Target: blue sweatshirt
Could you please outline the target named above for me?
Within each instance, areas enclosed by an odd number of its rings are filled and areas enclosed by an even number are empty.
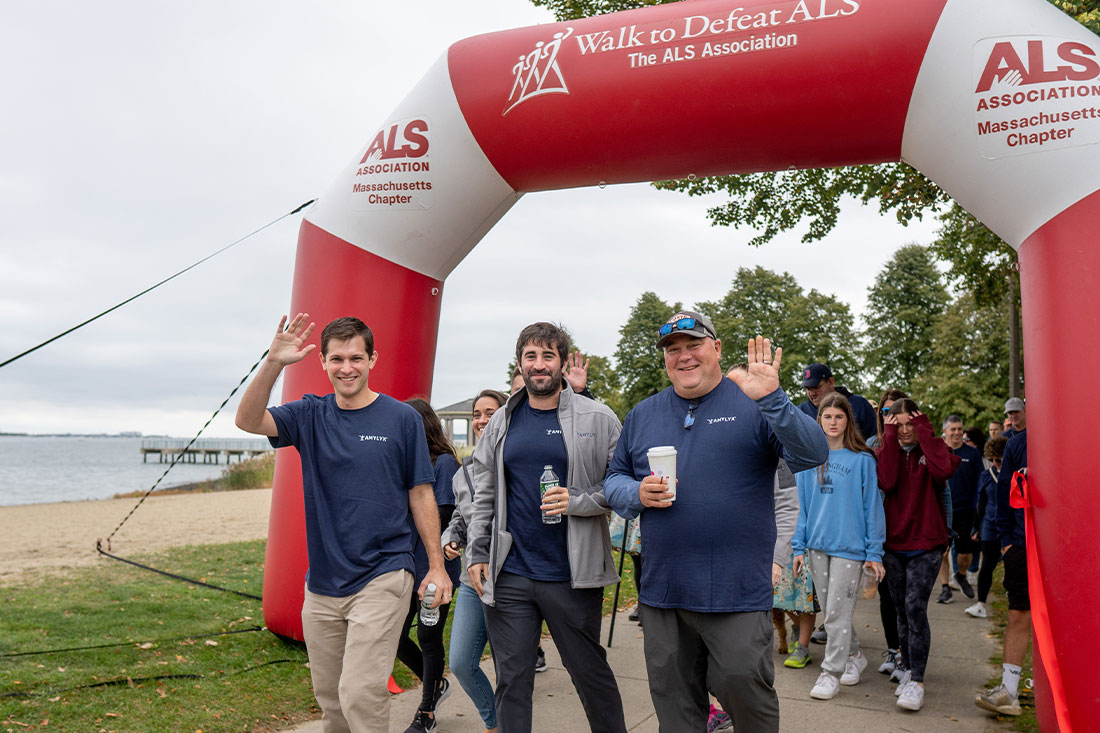
[[[964,443],[958,448],[951,451],[960,458],[960,463],[954,474],[947,481],[951,494],[951,502],[953,510],[975,509],[977,502],[977,491],[979,478],[984,468],[980,453],[975,448]]]
[[[626,519],[640,515],[643,551],[641,602],[649,606],[705,612],[739,612],[769,610],[772,604],[771,565],[776,537],[774,485],[777,462],[782,457],[794,472],[824,463],[829,453],[821,427],[795,407],[780,389],[754,402],[726,377],[718,386],[698,400],[693,427],[685,430],[684,421],[692,401],[679,397],[671,387],[641,402],[628,414],[604,484],[606,498],[613,509]],[[643,510],[638,493],[640,480],[651,473],[646,455],[650,447],[668,445],[677,447],[677,498],[670,507]]]
[[[875,460],[870,454],[841,449],[831,450],[825,468],[825,482],[820,481],[819,469],[811,469],[797,474],[800,507],[798,521],[792,543],[793,555],[803,555],[809,548],[829,555],[859,561],[881,562],[885,537],[885,517],[881,495],[877,483]]]

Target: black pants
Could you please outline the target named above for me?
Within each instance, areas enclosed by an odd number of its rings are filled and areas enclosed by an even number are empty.
[[[567,582],[538,581],[502,571],[494,585],[495,605],[485,607],[486,623],[497,669],[496,700],[499,730],[503,733],[529,733],[532,728],[532,707],[535,655],[539,641],[542,619],[546,621],[563,663],[570,676],[593,733],[625,733],[626,729],[621,698],[614,675],[606,660],[606,653],[600,643],[603,592],[601,588],[575,589]]]
[[[943,548],[936,548],[912,557],[908,557],[886,550],[883,560],[898,617],[898,631],[903,663],[911,671],[913,681],[923,682],[930,648],[931,636],[927,613],[931,592],[935,584],[943,556]]]
[[[897,614],[889,587],[889,580],[888,575],[880,581],[878,591],[880,602],[880,617],[888,649],[896,650],[900,649],[897,622]]]
[[[981,542],[981,564],[978,576],[977,600],[985,604],[992,586],[994,568],[1001,560],[1000,541]]]
[[[403,626],[396,657],[411,670],[422,682],[422,700],[419,709],[433,711],[435,707],[435,697],[443,680],[445,659],[444,652],[443,633],[449,609],[449,603],[439,607],[439,622],[430,626],[417,622],[417,636],[420,646],[409,637],[413,620],[417,618],[420,607],[420,600],[414,589],[411,601],[411,607]]]
[[[650,690],[661,733],[706,731],[708,719],[708,690],[713,693],[732,720],[736,733],[776,733],[779,729],[779,702],[774,686],[774,666],[771,649],[773,634],[770,611],[735,613],[702,613],[642,605],[641,616],[644,626],[644,647]]]

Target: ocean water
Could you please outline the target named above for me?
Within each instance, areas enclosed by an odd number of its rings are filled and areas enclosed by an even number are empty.
[[[102,437],[62,437],[0,436],[0,505],[13,505],[109,498],[119,493],[148,490],[168,467],[169,463],[159,464],[155,455],[150,455],[147,463],[143,464],[140,449],[142,438]],[[171,470],[160,484],[160,488],[195,482],[218,477],[226,467],[223,457],[221,465],[180,463]]]

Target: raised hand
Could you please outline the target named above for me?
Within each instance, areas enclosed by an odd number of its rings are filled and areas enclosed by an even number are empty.
[[[587,384],[587,375],[589,363],[589,359],[578,351],[573,351],[566,360],[565,365],[565,378],[574,391],[578,393],[584,390]]]
[[[733,381],[750,399],[758,400],[779,388],[779,374],[782,356],[782,347],[776,348],[773,355],[770,339],[759,336],[748,340],[747,351],[747,369],[742,366],[731,368],[726,376]]]
[[[287,317],[283,316],[280,321],[269,351],[268,360],[283,366],[293,364],[302,360],[318,347],[314,344],[305,344],[315,327],[314,322],[308,321],[309,315],[305,313],[298,313],[287,327]]]

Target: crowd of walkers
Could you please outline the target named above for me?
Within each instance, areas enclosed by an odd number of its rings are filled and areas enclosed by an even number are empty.
[[[1008,500],[1016,472],[1026,473],[1026,414],[1022,399],[1008,399],[1005,422],[968,432],[956,415],[943,420],[940,433],[914,400],[896,388],[884,392],[876,405],[838,385],[826,364],[810,364],[802,373],[807,400],[796,407],[778,385],[782,353],[763,338],[749,339],[743,362],[723,373],[721,340],[705,315],[681,310],[653,335],[672,386],[635,405],[623,423],[586,390],[587,364],[561,326],[533,323],[518,335],[511,394],[485,389],[472,400],[473,454],[461,460],[431,406],[417,398],[402,404],[369,390],[366,379],[378,358],[369,329],[357,319],[337,319],[322,334],[320,357],[336,393],[264,409],[278,372],[313,352],[307,314],[278,329],[268,360],[241,403],[238,426],[270,437],[274,446],[294,445],[302,456],[309,559],[303,626],[325,732],[385,730],[389,707],[378,680],[396,655],[422,681],[421,702],[407,733],[437,731],[436,709],[452,692],[445,670],[443,628],[451,612],[449,667],[490,731],[531,731],[535,674],[547,667],[539,640],[546,624],[593,731],[626,731],[621,696],[599,640],[604,587],[619,581],[611,545],[632,555],[639,601],[631,618],[641,624],[651,697],[662,731],[778,731],[780,722],[771,649],[787,655],[783,666],[800,670],[818,660],[819,675],[807,679],[807,697],[827,701],[861,681],[869,666],[853,621],[857,599],[877,596],[887,650],[877,670],[894,681],[897,708],[920,711],[931,644],[928,604],[952,602],[955,591],[975,601],[964,614],[986,619],[994,568],[1003,556],[1009,609],[1002,684],[975,697],[977,706],[993,713],[1019,715],[1020,668],[1031,637],[1023,522]],[[385,489],[353,487],[352,469],[373,471]],[[377,508],[399,509],[403,493],[409,498],[400,526]],[[495,686],[480,666],[491,649]],[[816,661],[811,643],[825,647]]]

